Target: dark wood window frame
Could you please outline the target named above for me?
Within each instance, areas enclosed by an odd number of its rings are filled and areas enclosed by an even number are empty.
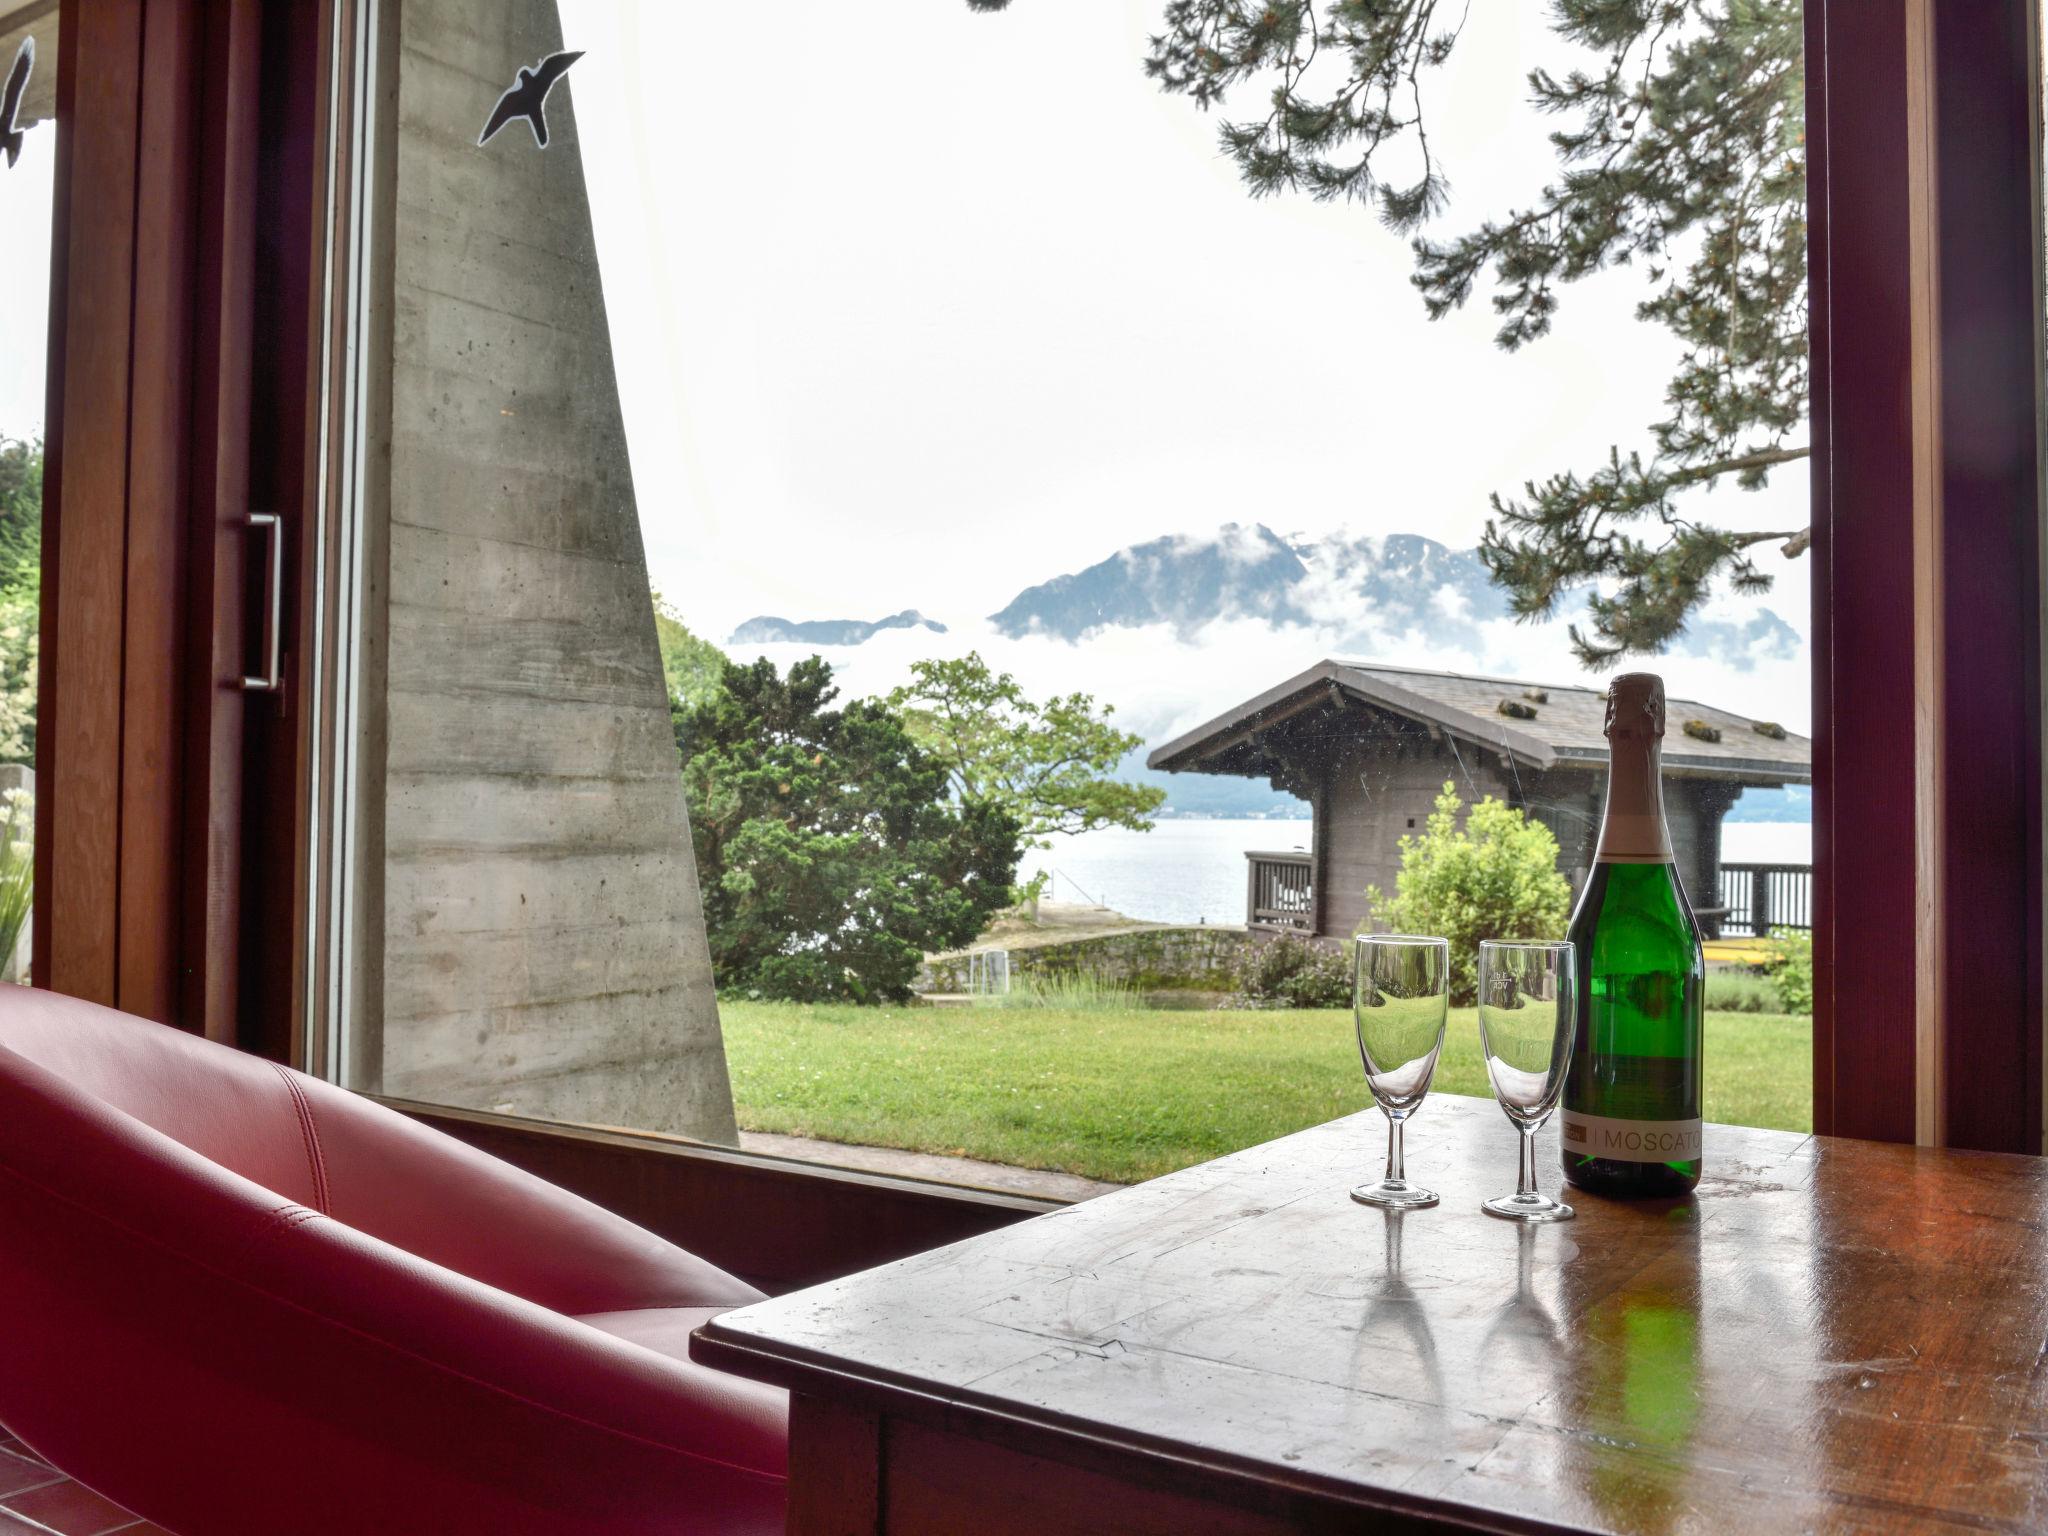
[[[1928,0],[1807,0],[1809,190],[1813,357],[1813,551],[1816,925],[1815,1128],[1823,1133],[2013,1151],[2042,1152],[2042,291],[2040,20],[2037,0],[1958,5]]]
[[[60,45],[34,967],[39,982],[286,1059],[311,1060],[304,1001],[320,983],[307,871],[312,740],[304,727],[315,638],[308,591],[322,468],[323,346],[341,335],[322,301],[331,198],[353,172],[330,138],[354,83],[336,77],[329,49],[357,23],[356,0],[273,7],[251,0],[65,0]],[[1817,991],[1813,1071],[1816,1128],[1838,1134],[2042,1151],[2041,189],[2038,1],[1807,0],[1812,309]],[[402,1108],[618,1209],[779,1289],[1047,1210],[1042,1202],[806,1166],[682,1143],[421,1105]],[[260,495],[286,518],[292,689],[281,709],[233,693],[251,630],[243,513]]]

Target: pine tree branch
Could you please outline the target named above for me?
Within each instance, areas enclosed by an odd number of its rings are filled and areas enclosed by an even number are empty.
[[[1686,466],[1665,476],[1667,485],[1673,489],[1696,484],[1730,473],[1742,473],[1806,459],[1811,456],[1811,448],[1803,446],[1795,448],[1774,448],[1757,451],[1704,464]],[[1790,536],[1782,534],[1758,535],[1762,539]]]

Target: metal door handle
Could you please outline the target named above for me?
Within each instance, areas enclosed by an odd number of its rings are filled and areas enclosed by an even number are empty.
[[[281,692],[282,531],[279,515],[271,513],[257,512],[246,515],[245,526],[254,531],[267,531],[269,551],[264,637],[265,666],[262,675],[243,676],[238,682],[245,691]]]

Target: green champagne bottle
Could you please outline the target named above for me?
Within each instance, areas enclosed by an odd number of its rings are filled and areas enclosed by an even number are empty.
[[[1604,817],[1593,868],[1567,930],[1577,956],[1579,999],[1578,1021],[1562,1103],[1561,1142],[1565,1178],[1583,1191],[1618,1197],[1681,1196],[1698,1185],[1702,1163],[1702,1031],[1704,962],[1699,930],[1679,877],[1663,812],[1660,752],[1666,715],[1661,678],[1649,673],[1616,677],[1606,700],[1610,766]]]

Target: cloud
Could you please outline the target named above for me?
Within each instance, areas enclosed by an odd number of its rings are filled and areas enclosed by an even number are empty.
[[[1500,618],[1461,628],[1465,641],[1447,644],[1415,624],[1384,625],[1367,613],[1346,624],[1277,628],[1258,618],[1226,617],[1187,634],[1165,624],[1103,630],[1081,644],[1035,634],[1011,639],[977,619],[940,636],[921,630],[884,631],[860,646],[763,645],[726,648],[741,660],[765,653],[781,667],[814,653],[828,658],[847,697],[880,695],[909,679],[913,661],[977,651],[996,669],[1012,672],[1032,696],[1081,691],[1115,707],[1115,720],[1155,745],[1203,723],[1328,657],[1341,656],[1421,669],[1497,675],[1553,685],[1603,686],[1604,676],[1584,672],[1572,656],[1566,621],[1527,625]],[[1810,680],[1804,643],[1773,615],[1754,615],[1736,631],[1754,630],[1765,638],[1755,649],[1741,653],[1736,687],[1729,653],[1672,655],[1632,664],[1663,673],[1671,694],[1781,723],[1804,733],[1810,722]]]
[[[1430,601],[1436,610],[1449,620],[1468,620],[1472,615],[1472,605],[1466,594],[1453,585],[1447,583],[1437,588]]]

